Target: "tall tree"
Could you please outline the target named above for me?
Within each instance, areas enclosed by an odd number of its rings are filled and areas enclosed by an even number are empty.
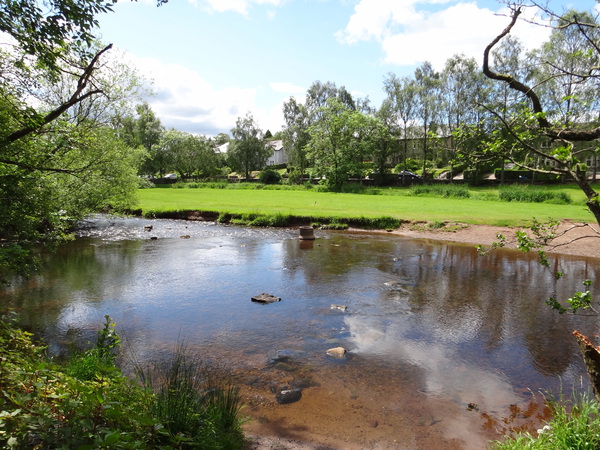
[[[351,109],[336,98],[330,98],[325,105],[318,109],[321,119],[309,127],[309,132],[311,139],[307,147],[309,156],[321,173],[325,175],[327,183],[333,189],[339,191],[350,175],[362,171],[362,159],[365,154],[364,142],[368,131],[367,117],[361,113]]]
[[[515,142],[509,149],[520,152],[525,150],[545,161],[549,161],[552,165],[541,168],[534,164],[512,157],[512,151],[508,155],[515,163],[532,171],[563,175],[575,181],[587,197],[586,205],[600,225],[600,205],[597,192],[593,189],[588,180],[585,168],[579,160],[578,144],[596,141],[600,138],[600,127],[596,122],[573,123],[567,120],[566,124],[560,115],[553,115],[547,109],[544,94],[543,84],[529,85],[515,74],[499,72],[490,65],[490,54],[497,44],[512,31],[522,11],[521,7],[513,10],[509,25],[484,49],[483,72],[489,78],[506,84],[512,89],[520,93],[527,102],[528,108],[513,117],[506,119],[499,112],[495,112]],[[553,63],[549,61],[545,63],[553,69],[555,74],[552,79],[562,79],[565,83],[574,78],[582,87],[596,84],[600,73],[597,65],[588,65],[589,60],[597,61],[600,54],[600,49],[596,35],[599,27],[596,22],[588,22],[579,19],[587,16],[576,13],[570,13],[563,16],[556,16],[554,24],[556,32],[570,32],[579,33],[584,46],[568,56],[582,60],[578,64],[554,67]],[[539,146],[541,139],[549,139],[554,143],[548,147]],[[501,148],[503,143],[497,141],[492,143],[492,147]],[[571,98],[564,98],[563,102],[569,102]]]
[[[397,126],[398,126],[393,104],[394,103],[388,98],[383,101],[381,108],[375,112],[374,116],[365,116],[366,126],[365,134],[367,145],[367,150],[373,161],[377,172],[376,181],[377,184],[384,184],[386,180],[386,170],[394,155],[398,153]]]
[[[115,126],[118,131],[120,136],[129,146],[134,147],[142,146],[146,151],[148,156],[140,168],[140,172],[147,175],[164,174],[166,162],[162,160],[163,153],[157,146],[162,136],[165,131],[160,120],[146,101],[135,106],[135,115],[120,116],[115,119]]]
[[[288,102],[284,102],[283,109],[284,118],[286,125],[283,132],[284,147],[290,163],[298,168],[302,175],[307,166],[306,146],[310,138],[308,131],[309,123],[309,116],[307,108],[303,105],[297,102],[295,98],[291,97]]]
[[[579,12],[571,10],[558,18],[552,31],[549,39],[538,51],[534,51],[530,57],[536,64],[531,77],[538,86],[539,92],[546,111],[554,120],[566,126],[571,126],[577,123],[587,123],[597,119],[598,102],[597,95],[600,84],[597,78],[591,78],[582,83],[581,74],[590,74],[596,71],[597,59],[584,56],[595,51],[595,47],[600,41],[600,29],[591,27],[584,35],[578,27],[568,25],[574,21],[590,24],[596,24],[595,19],[589,12]]]
[[[167,156],[169,168],[178,173],[182,179],[186,179],[196,175],[202,177],[206,177],[214,174],[216,170],[216,156],[212,147],[208,139],[204,136],[197,136],[187,133],[175,130],[169,130],[164,133],[159,141],[156,145],[157,151]]]
[[[417,107],[416,98],[417,88],[413,79],[409,77],[398,78],[396,75],[390,73],[384,80],[384,89],[390,102],[390,104],[400,124],[400,136],[402,144],[403,160],[406,164],[406,159],[408,154],[409,139],[412,137],[409,132],[411,128],[410,124],[416,120]],[[405,180],[403,176],[403,185]]]
[[[245,117],[239,117],[236,122],[236,126],[231,131],[233,139],[228,150],[227,160],[229,165],[234,169],[243,171],[247,180],[250,178],[250,172],[253,170],[258,170],[262,169],[271,153],[271,148],[265,145],[262,131],[256,123],[252,115],[248,112]]]
[[[430,62],[426,61],[415,69],[416,103],[416,117],[418,118],[420,129],[420,137],[422,145],[423,155],[423,159],[422,163],[424,176],[427,172],[427,162],[430,155],[431,146],[430,139],[435,130],[435,126],[438,120],[439,111],[437,107],[440,97],[440,74],[434,70]]]

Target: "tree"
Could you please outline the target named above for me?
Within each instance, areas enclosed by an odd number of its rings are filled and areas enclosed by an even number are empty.
[[[216,169],[216,156],[208,139],[204,136],[197,136],[187,133],[175,130],[169,130],[164,133],[155,147],[157,152],[165,155],[170,168],[177,172],[182,179],[189,178],[196,174],[201,177],[206,177],[214,174]]]
[[[61,59],[66,55],[75,53],[87,60],[92,59],[94,45],[96,38],[95,34],[98,24],[96,16],[103,13],[111,12],[116,0],[54,0],[43,2],[32,0],[3,0],[0,4],[0,31],[8,34],[14,39],[22,52],[22,63],[28,55],[34,57],[38,65],[47,70],[55,72],[60,70]],[[157,5],[165,4],[168,0],[157,0]]]
[[[571,101],[579,101],[578,93],[583,92],[591,85],[596,87],[600,68],[597,64],[600,48],[598,38],[599,25],[588,15],[571,11],[563,15],[557,15],[547,8],[532,2],[552,18],[554,27],[548,50],[558,51],[558,42],[579,42],[575,47],[567,45],[561,57],[547,53],[554,58],[541,62],[544,66],[538,72],[550,74],[531,87],[515,74],[498,72],[490,67],[490,51],[514,28],[522,11],[521,7],[513,8],[509,24],[484,50],[483,72],[490,79],[504,83],[522,95],[528,106],[520,113],[507,118],[495,113],[514,141],[512,148],[520,150],[524,149],[539,157],[551,162],[554,166],[542,169],[535,164],[514,160],[519,165],[533,171],[565,175],[576,182],[587,198],[586,204],[600,226],[600,206],[598,195],[588,182],[584,167],[580,163],[576,144],[597,141],[600,137],[600,127],[596,121],[588,122],[597,112],[593,102],[589,104],[587,114],[584,109],[581,113],[584,118],[583,123],[575,123]],[[575,336],[580,346],[596,399],[600,402],[600,348],[595,346],[584,336],[574,330]],[[534,224],[532,231],[534,235],[533,241],[524,233],[517,234],[520,247],[527,251],[545,246],[555,238],[555,224],[545,227]],[[590,308],[591,298],[589,291],[574,294],[568,301],[575,312],[581,308]],[[544,86],[557,81],[566,88],[567,97],[555,98]],[[549,304],[563,313],[564,307],[555,299],[549,299]],[[549,139],[554,145],[547,149],[539,146],[540,139]],[[502,138],[490,144],[499,148],[503,146]],[[542,252],[540,262],[545,266],[546,262]],[[585,286],[589,287],[590,281],[586,279]]]
[[[546,91],[541,87],[547,82],[561,80],[567,83],[574,78],[581,87],[597,83],[599,71],[596,65],[590,64],[590,60],[597,61],[600,51],[597,40],[598,24],[594,22],[584,22],[578,18],[587,16],[572,12],[563,16],[555,16],[553,33],[579,33],[582,46],[568,57],[578,59],[579,63],[566,66],[556,66],[550,61],[544,63],[553,74],[551,78],[532,86],[524,83],[516,74],[500,73],[490,67],[490,53],[501,40],[511,32],[522,11],[521,7],[513,10],[509,25],[485,48],[483,63],[483,72],[488,78],[505,83],[512,89],[521,94],[527,102],[527,106],[523,111],[505,119],[499,112],[495,113],[515,142],[507,149],[503,142],[497,140],[491,145],[502,150],[513,163],[534,172],[562,175],[576,182],[587,198],[586,204],[598,224],[600,224],[600,204],[598,200],[598,194],[592,187],[587,179],[585,167],[580,162],[577,144],[597,141],[600,137],[600,126],[593,122],[572,123],[568,115],[554,114],[547,110]],[[547,161],[552,165],[540,168],[535,160],[525,161],[515,158],[514,154],[525,150],[543,161]],[[540,141],[544,139],[550,141],[554,144],[548,148],[540,147]],[[562,99],[564,104],[573,101],[572,95]],[[594,111],[591,107],[589,113]]]
[[[136,114],[115,118],[115,126],[121,138],[131,147],[135,147],[142,146],[146,151],[148,156],[144,161],[140,169],[140,174],[153,175],[157,173],[164,174],[166,169],[167,161],[162,159],[164,155],[157,146],[165,130],[161,123],[147,102],[140,103],[135,107]]]
[[[229,147],[227,157],[227,161],[230,166],[236,170],[243,171],[247,180],[250,178],[250,171],[262,169],[271,153],[270,147],[266,146],[264,140],[262,131],[255,122],[253,116],[248,112],[245,117],[239,117],[236,122],[236,126],[231,131],[233,139]]]
[[[377,174],[376,181],[379,184],[384,184],[385,180],[386,168],[389,164],[391,159],[398,151],[398,143],[392,131],[397,125],[393,105],[390,99],[385,99],[380,108],[375,114],[375,117],[365,116],[366,128],[366,139],[368,146],[367,150],[371,157],[375,165]]]
[[[297,102],[295,98],[291,97],[288,102],[284,102],[283,109],[284,119],[286,123],[283,134],[284,147],[289,160],[294,166],[298,167],[300,174],[303,174],[307,166],[306,146],[309,142],[310,136],[308,132],[309,122],[309,116],[307,108],[303,105]]]
[[[339,191],[350,175],[360,172],[362,168],[362,159],[365,153],[364,141],[367,135],[368,126],[366,116],[359,112],[350,109],[347,105],[342,103],[337,98],[330,98],[325,105],[319,109],[320,120],[309,127],[309,132],[311,139],[307,147],[309,156],[321,173],[326,176],[327,184],[335,190]]]
[[[41,242],[49,244],[65,238],[74,221],[99,208],[131,206],[137,183],[137,168],[143,157],[143,151],[129,148],[120,141],[112,126],[112,114],[135,98],[135,80],[128,84],[123,81],[131,75],[128,68],[113,61],[103,61],[110,46],[98,51],[90,63],[82,62],[78,55],[63,55],[60,66],[53,74],[42,68],[18,64],[21,53],[0,53],[2,77],[0,84],[0,238],[0,270],[20,265],[32,244]]]
[[[403,159],[405,163],[404,170],[407,170],[406,165],[406,161],[408,154],[408,148],[410,136],[409,133],[409,124],[416,119],[416,87],[414,81],[408,77],[398,78],[393,74],[389,74],[384,81],[384,89],[390,102],[390,105],[399,121],[401,122],[400,135],[402,141]],[[403,185],[405,181],[402,177]]]
[[[431,63],[426,61],[420,66],[415,71],[416,101],[416,116],[420,123],[421,131],[420,135],[422,143],[423,155],[423,176],[427,171],[427,163],[430,147],[430,140],[435,130],[435,125],[438,119],[438,110],[436,105],[440,100],[440,74],[435,72]]]

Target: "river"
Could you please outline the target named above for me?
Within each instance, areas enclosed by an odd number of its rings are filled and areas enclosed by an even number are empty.
[[[300,241],[295,229],[258,229],[219,225],[214,223],[97,216],[84,224],[76,241],[61,246],[56,253],[43,255],[41,272],[26,280],[18,280],[0,290],[2,304],[18,310],[22,326],[47,340],[50,354],[58,357],[92,341],[106,314],[113,318],[124,341],[122,361],[155,362],[167,358],[178,340],[210,364],[229,372],[242,387],[248,432],[313,440],[339,448],[398,448],[479,449],[511,428],[525,425],[535,429],[543,417],[538,392],[582,391],[588,388],[586,374],[572,332],[575,328],[590,337],[599,332],[597,318],[557,314],[543,303],[550,295],[562,300],[581,288],[583,279],[600,279],[600,260],[562,256],[550,256],[551,266],[567,272],[559,282],[533,256],[502,249],[482,258],[472,246],[421,241],[379,233],[316,231],[316,241]],[[302,399],[283,406],[275,401],[275,392],[285,387],[302,389]],[[264,292],[281,298],[280,302],[259,305],[250,298]],[[348,351],[342,359],[329,356],[325,351],[340,346]]]

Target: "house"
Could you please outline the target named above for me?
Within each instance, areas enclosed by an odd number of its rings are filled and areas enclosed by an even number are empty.
[[[282,140],[271,140],[266,143],[267,146],[272,148],[272,153],[269,157],[266,164],[268,166],[287,164],[288,160],[284,148]]]

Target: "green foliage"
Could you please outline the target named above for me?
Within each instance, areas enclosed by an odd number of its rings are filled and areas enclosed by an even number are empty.
[[[349,227],[347,223],[343,223],[336,220],[332,220],[332,221],[326,224],[321,225],[321,229],[328,230],[345,230]]]
[[[266,169],[261,172],[261,173],[259,177],[259,181],[262,183],[267,185],[272,184],[278,184],[281,182],[282,178],[280,174],[276,171],[271,169]]]
[[[568,307],[564,307],[559,301],[552,297],[546,300],[546,304],[561,314],[568,312],[575,314],[581,309],[589,309],[593,311],[597,314],[597,312],[592,305],[592,297],[589,288],[593,282],[590,280],[584,280],[583,283],[584,287],[588,288],[586,291],[581,291],[577,292],[567,299]]]
[[[438,185],[413,185],[409,191],[411,195],[430,195],[448,198],[470,198],[471,195],[468,188],[462,185],[442,184]]]
[[[546,405],[550,408],[552,419],[542,428],[537,432],[537,436],[527,433],[519,433],[512,437],[506,437],[503,441],[493,443],[492,450],[516,450],[529,449],[533,450],[578,449],[595,449],[600,448],[600,414],[597,403],[590,394],[577,395],[573,394],[573,398],[567,399],[562,395],[557,399],[550,397],[546,399]]]
[[[264,227],[283,227],[289,225],[290,221],[290,216],[285,214],[279,213],[274,214],[264,215],[259,215],[247,223],[251,226]]]
[[[244,117],[237,118],[236,125],[231,131],[234,140],[232,141],[227,153],[227,164],[237,171],[243,172],[246,179],[250,179],[250,172],[254,170],[258,170],[263,168],[272,151],[271,147],[265,145],[262,132],[256,123],[252,115],[249,113]]]
[[[393,217],[385,216],[387,217],[369,218],[363,217],[356,219],[344,219],[348,222],[351,222],[354,226],[367,229],[392,230],[398,228],[401,224],[401,220]]]
[[[499,196],[500,200],[510,202],[550,203],[557,204],[571,204],[573,199],[565,192],[558,192],[540,189],[536,189],[530,186],[504,186],[499,189]]]
[[[361,172],[363,156],[367,154],[363,140],[367,139],[368,131],[371,126],[371,118],[351,108],[346,104],[337,99],[334,98],[327,100],[326,104],[318,109],[320,120],[310,126],[308,130],[311,139],[306,148],[308,149],[307,156],[313,163],[320,173],[325,175],[324,183],[335,191],[340,191],[343,185],[347,182],[350,175]]]
[[[398,173],[404,170],[415,172],[418,170],[422,169],[422,161],[420,161],[414,158],[406,158],[404,162],[399,164],[394,167],[393,171],[394,173]]]
[[[0,319],[0,443],[3,448],[112,448],[118,449],[177,448],[231,449],[242,448],[243,437],[240,426],[240,397],[236,387],[215,376],[206,368],[202,371],[193,371],[186,357],[175,355],[171,372],[154,374],[154,380],[169,381],[165,384],[154,384],[156,393],[122,376],[114,363],[112,352],[120,342],[109,317],[100,331],[97,345],[63,368],[47,361],[44,357],[44,348],[33,344],[31,334],[19,330],[10,316],[4,314]]]
[[[182,446],[208,449],[241,448],[242,436],[240,422],[241,401],[238,388],[226,382],[224,378],[215,376],[199,358],[191,356],[183,343],[178,342],[171,358],[167,363],[151,369],[137,368],[146,387],[155,393],[151,407],[152,413],[160,420],[172,442],[177,442]]]

